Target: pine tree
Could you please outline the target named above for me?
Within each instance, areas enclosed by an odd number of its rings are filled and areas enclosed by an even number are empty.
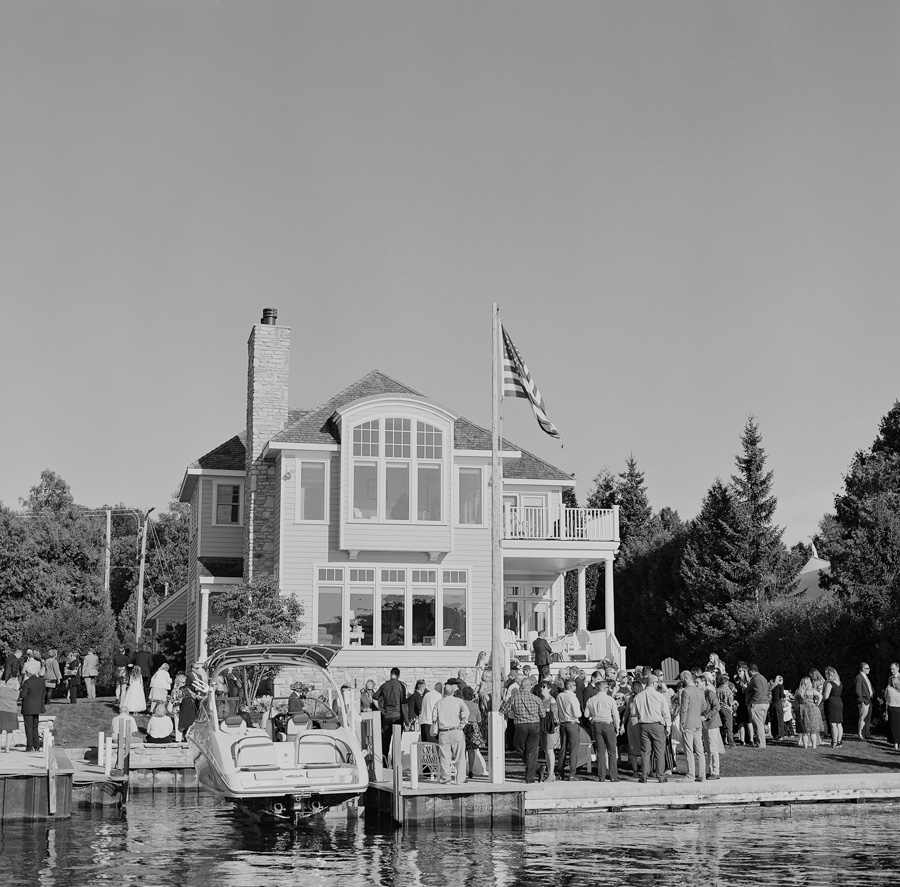
[[[736,458],[737,473],[731,476],[735,502],[741,520],[743,543],[743,557],[746,562],[746,575],[740,580],[749,596],[755,601],[757,608],[777,594],[790,590],[796,578],[796,573],[782,541],[783,529],[773,523],[778,499],[772,494],[773,472],[765,470],[766,457],[758,424],[754,416],[749,416],[741,436],[742,451]]]

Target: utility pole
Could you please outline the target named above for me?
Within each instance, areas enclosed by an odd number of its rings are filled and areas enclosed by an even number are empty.
[[[149,523],[150,514],[154,509],[150,508],[146,514],[142,532],[141,550],[137,604],[135,622],[135,645],[139,648],[141,635],[143,626],[144,594],[144,584],[146,553],[147,536]]]
[[[104,593],[106,606],[110,606],[111,556],[111,509],[106,509],[106,538],[105,561]]]

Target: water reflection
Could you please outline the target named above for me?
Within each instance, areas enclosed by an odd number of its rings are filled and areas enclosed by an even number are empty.
[[[461,885],[465,887],[508,887],[531,884],[553,887],[614,884],[647,885],[699,885],[741,883],[791,885],[881,885],[900,882],[900,868],[893,855],[896,807],[868,806],[802,810],[774,816],[738,816],[729,810],[683,823],[587,816],[552,820],[517,831],[399,831],[368,828],[364,820],[346,817],[296,831],[261,831],[224,804],[208,797],[168,795],[137,799],[123,816],[80,811],[70,822],[57,824],[7,824],[0,833],[0,883],[71,887],[108,882],[207,887],[304,884],[339,887]]]

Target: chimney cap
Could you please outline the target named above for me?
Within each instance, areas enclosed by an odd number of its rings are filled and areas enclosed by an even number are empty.
[[[263,314],[260,323],[264,325],[276,325],[277,317],[277,309],[273,308],[263,308]]]

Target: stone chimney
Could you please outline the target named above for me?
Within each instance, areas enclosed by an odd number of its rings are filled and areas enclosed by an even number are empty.
[[[276,325],[277,309],[265,309],[260,323],[253,327],[248,343],[248,370],[246,444],[246,478],[244,495],[245,531],[244,560],[244,581],[262,574],[275,574],[274,547],[277,520],[276,507],[278,487],[277,464],[273,458],[264,461],[261,457],[264,447],[271,438],[287,426],[288,413],[290,327]]]

